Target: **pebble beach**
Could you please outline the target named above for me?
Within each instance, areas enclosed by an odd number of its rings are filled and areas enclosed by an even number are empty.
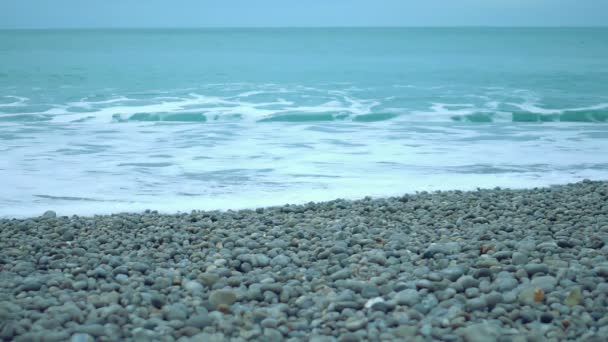
[[[490,190],[426,192],[388,198],[334,201],[234,211],[199,211],[168,215],[154,211],[86,217],[63,217],[50,210],[39,217],[24,219],[0,219],[0,339],[7,341],[316,341],[605,341],[608,337],[608,182],[586,180],[580,183],[524,190],[494,189]]]

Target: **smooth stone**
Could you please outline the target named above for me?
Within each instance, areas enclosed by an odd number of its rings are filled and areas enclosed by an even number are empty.
[[[194,327],[202,330],[206,327],[212,325],[213,321],[206,312],[200,312],[199,313],[192,316],[186,321],[186,325]]]
[[[549,274],[549,269],[548,265],[544,264],[541,264],[533,263],[531,264],[527,264],[524,266],[524,270],[528,273],[529,276],[539,273]]]
[[[528,305],[533,305],[537,303],[535,299],[536,294],[539,289],[540,288],[532,287],[526,287],[519,293],[518,298],[518,299],[521,304]]]
[[[355,331],[359,330],[363,328],[367,325],[367,320],[365,319],[348,319],[345,324],[345,328],[351,331]]]
[[[526,254],[519,252],[515,252],[512,254],[511,261],[513,265],[523,265],[527,263],[528,261],[528,257]]]
[[[519,317],[520,320],[525,324],[535,321],[537,318],[537,317],[536,313],[530,310],[528,310],[520,312]]]
[[[115,278],[118,283],[123,284],[123,285],[127,283],[129,278],[127,275],[123,274],[117,274]]]
[[[477,298],[473,298],[469,300],[465,303],[465,308],[469,311],[478,311],[485,310],[487,307],[487,303],[485,298],[481,297]]]
[[[76,327],[74,331],[92,335],[96,337],[102,336],[106,334],[106,331],[104,326],[100,324],[87,324]]]
[[[275,266],[286,266],[290,264],[292,259],[287,256],[283,255],[277,255],[270,261],[270,265],[274,267]]]
[[[39,291],[43,284],[39,280],[35,279],[29,279],[25,281],[24,282],[19,289],[22,291]]]
[[[498,277],[495,281],[497,285],[499,291],[503,292],[507,292],[516,288],[519,284],[519,283],[516,278],[510,277]]]
[[[199,280],[208,287],[212,287],[218,280],[219,282],[219,277],[217,274],[209,273],[203,273],[198,276],[198,278]]]
[[[57,215],[55,211],[49,210],[43,213],[41,217],[44,219],[53,219],[57,217]]]
[[[453,282],[454,281],[458,280],[466,271],[466,269],[462,266],[456,265],[454,266],[450,266],[440,271],[441,275],[449,280]]]
[[[179,303],[173,303],[175,304],[166,305],[163,307],[163,311],[164,317],[168,320],[179,320],[181,321],[186,320],[188,313],[188,309],[185,304]]]
[[[463,329],[462,336],[466,342],[487,342],[496,341],[501,334],[500,328],[499,327],[489,323],[478,323],[476,324],[472,324],[468,326]]]
[[[569,291],[568,295],[564,301],[564,304],[568,306],[568,307],[572,307],[576,306],[580,304],[582,299],[582,296],[580,288],[575,288],[570,291]]]
[[[209,301],[212,305],[216,307],[219,305],[231,305],[236,302],[237,296],[235,292],[231,290],[215,290],[210,293],[209,297]]]
[[[459,244],[455,242],[448,242],[446,243],[431,243],[427,248],[425,252],[426,253],[430,253],[433,255],[439,253],[441,253],[447,255],[456,254],[460,252],[461,248]]]
[[[420,294],[416,290],[412,289],[407,289],[397,293],[395,296],[395,301],[400,305],[414,306],[416,304],[420,302],[421,298]]]
[[[190,280],[182,283],[184,288],[185,289],[190,292],[193,293],[198,293],[202,291],[204,286],[197,281],[193,280]]]
[[[374,285],[367,285],[361,289],[361,295],[365,298],[371,298],[379,296],[380,294],[378,287]]]
[[[86,333],[76,333],[71,336],[70,342],[94,342],[94,337]]]
[[[456,284],[460,286],[463,290],[465,290],[469,288],[476,287],[479,285],[479,281],[474,278],[471,276],[461,276],[456,282]]]
[[[260,322],[260,325],[265,328],[275,328],[277,327],[279,323],[276,319],[270,317],[265,319]]]
[[[282,334],[279,330],[271,328],[264,328],[264,332],[263,336],[264,336],[263,340],[269,342],[279,342],[284,340]]]
[[[531,280],[531,284],[534,286],[538,288],[542,288],[545,292],[550,292],[554,290],[557,284],[557,279],[551,276],[539,276],[541,277],[536,277]]]
[[[492,292],[485,296],[485,299],[488,307],[492,308],[499,304],[503,302],[503,296],[501,293],[497,292]]]

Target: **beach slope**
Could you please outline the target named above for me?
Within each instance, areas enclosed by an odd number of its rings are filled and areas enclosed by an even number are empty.
[[[126,339],[200,341],[288,340],[341,341],[376,340],[515,341],[527,338],[598,341],[608,336],[608,182],[585,181],[575,184],[525,190],[490,190],[425,193],[382,199],[345,200],[236,211],[198,211],[187,214],[163,215],[153,212],[87,217],[58,217],[50,211],[35,219],[0,219],[0,338],[7,340],[105,341]]]

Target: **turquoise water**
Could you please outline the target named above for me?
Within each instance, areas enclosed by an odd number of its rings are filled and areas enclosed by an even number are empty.
[[[608,28],[578,29],[475,28],[395,29],[261,29],[0,31],[0,190],[0,216],[33,215],[50,208],[66,214],[142,210],[148,208],[164,211],[247,207],[370,195],[381,196],[413,191],[503,186],[530,187],[588,179],[607,179],[608,165]]]

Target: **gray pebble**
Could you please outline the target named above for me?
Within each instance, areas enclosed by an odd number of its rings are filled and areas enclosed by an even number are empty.
[[[212,305],[216,307],[221,304],[226,305],[232,305],[237,300],[237,296],[235,292],[231,290],[215,290],[210,293],[209,297],[209,301]]]
[[[403,305],[412,306],[420,302],[421,298],[420,294],[416,290],[410,289],[406,289],[396,294],[395,299],[395,300],[399,305]]]
[[[549,274],[549,269],[548,265],[544,264],[540,264],[532,263],[530,264],[526,264],[524,267],[525,271],[527,272],[529,276],[539,273]]]
[[[514,252],[511,259],[513,265],[523,265],[527,263],[528,262],[528,258],[526,254],[524,253],[518,252]]]

